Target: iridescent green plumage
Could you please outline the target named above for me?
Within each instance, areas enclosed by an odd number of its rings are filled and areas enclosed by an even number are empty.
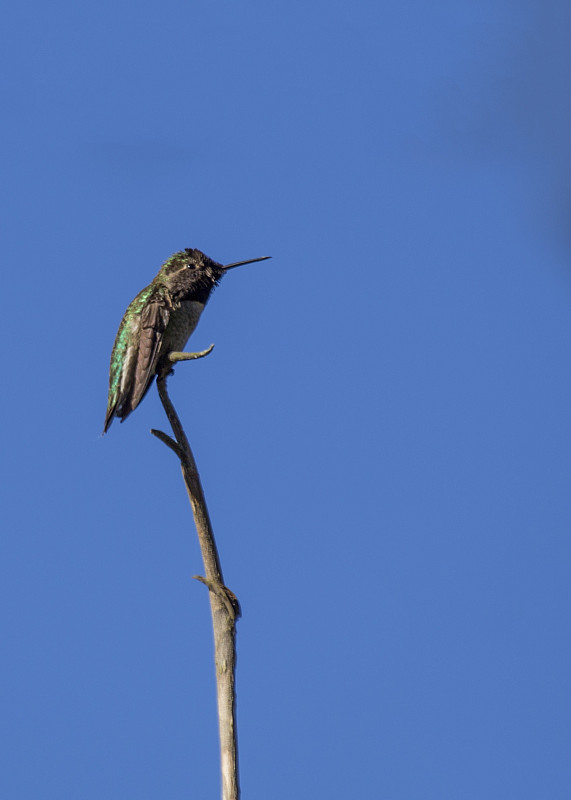
[[[140,315],[146,303],[152,294],[154,287],[151,285],[142,290],[130,304],[122,320],[117,334],[112,352],[110,367],[109,400],[112,401],[118,394],[122,373],[128,348],[134,344],[133,339],[133,334],[130,330],[133,318]]]

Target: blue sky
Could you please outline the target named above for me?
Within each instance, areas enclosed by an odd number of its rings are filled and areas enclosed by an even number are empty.
[[[199,464],[228,584],[240,598],[238,689],[241,780],[245,799],[377,797],[381,800],[568,798],[570,781],[569,589],[571,574],[571,313],[570,9],[563,2],[285,2],[40,3],[32,0],[7,7],[2,28],[0,96],[3,110],[0,202],[5,289],[2,494],[1,624],[1,797],[12,800],[217,797],[219,782],[210,618],[205,588],[190,578],[202,565],[176,458],[148,430],[167,426],[154,388],[131,417],[102,437],[110,349],[125,307],[173,251],[195,246],[222,263],[271,254],[273,260],[234,271],[217,288],[190,343],[195,350],[217,343],[209,359],[179,366],[169,386]]]

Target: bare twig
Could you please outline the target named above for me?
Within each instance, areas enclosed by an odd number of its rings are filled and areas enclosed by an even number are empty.
[[[211,344],[208,348],[203,351],[190,353],[188,352],[171,351],[168,355],[168,359],[172,364],[177,363],[180,361],[200,359],[210,354],[214,348],[214,344]]]
[[[196,464],[184,430],[167,392],[166,383],[169,371],[166,367],[157,377],[157,386],[160,398],[173,431],[176,441],[162,431],[152,430],[153,434],[167,445],[180,459],[183,476],[193,512],[204,564],[205,576],[194,576],[208,587],[213,622],[221,759],[222,785],[222,800],[239,800],[235,686],[236,652],[236,621],[240,615],[240,608],[237,598],[225,585],[215,540]],[[209,349],[200,353],[185,353],[171,352],[168,359],[171,363],[203,357],[212,351],[213,344]]]

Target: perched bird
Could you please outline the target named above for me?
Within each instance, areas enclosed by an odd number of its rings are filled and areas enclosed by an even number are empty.
[[[108,402],[103,432],[107,431],[114,417],[124,420],[140,403],[158,372],[167,366],[169,352],[182,351],[195,328],[212,291],[228,269],[270,258],[264,257],[223,265],[214,261],[197,249],[188,248],[174,254],[164,263],[153,281],[136,296],[127,309],[119,327],[111,355]]]

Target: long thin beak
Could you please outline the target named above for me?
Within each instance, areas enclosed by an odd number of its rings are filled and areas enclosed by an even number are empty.
[[[239,266],[269,259],[270,257],[262,257],[258,258],[248,260],[232,263],[228,265],[224,265],[223,268],[224,270],[228,270]]]

